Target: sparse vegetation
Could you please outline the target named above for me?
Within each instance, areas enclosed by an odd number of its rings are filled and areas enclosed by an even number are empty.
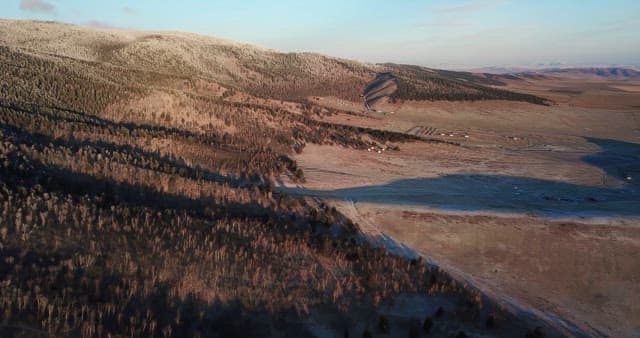
[[[46,51],[25,50],[34,46],[0,46],[0,221],[0,335],[29,331],[51,336],[96,337],[261,337],[273,335],[303,336],[309,333],[300,324],[316,309],[324,309],[344,318],[364,306],[374,309],[382,302],[402,294],[441,295],[460,302],[477,296],[477,291],[457,283],[441,270],[422,264],[417,264],[362,241],[353,222],[326,205],[318,206],[302,198],[292,198],[274,188],[276,179],[284,174],[304,182],[304,173],[290,157],[308,143],[334,144],[363,149],[377,143],[417,141],[415,137],[391,132],[323,123],[305,116],[316,107],[297,105],[303,114],[277,104],[257,103],[254,96],[301,101],[311,93],[356,98],[371,70],[359,64],[312,55],[276,54],[222,44],[198,46],[244,66],[239,73],[225,73],[216,62],[185,63],[180,54],[155,54],[139,45],[112,41],[81,52],[56,46],[41,47]],[[135,41],[163,45],[180,38],[173,35],[143,35]],[[150,94],[174,101],[166,106],[150,106]],[[378,326],[381,332],[388,333],[393,322],[380,315]],[[222,87],[221,95],[213,95],[203,89]],[[242,94],[248,99],[241,101],[230,100]],[[257,74],[255,82],[246,73]]]

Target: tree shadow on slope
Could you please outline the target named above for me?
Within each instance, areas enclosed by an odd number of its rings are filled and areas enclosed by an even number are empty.
[[[1,167],[2,181],[12,186],[34,189],[38,187],[48,192],[58,192],[80,198],[87,196],[99,197],[106,206],[114,204],[126,204],[134,206],[142,206],[159,211],[167,209],[186,210],[207,216],[213,214],[217,217],[253,217],[259,219],[273,218],[277,219],[282,216],[276,211],[266,208],[255,202],[248,203],[228,202],[224,204],[217,204],[213,198],[203,198],[195,199],[179,194],[163,192],[143,185],[118,182],[109,178],[99,178],[55,166],[45,164],[37,160],[30,159],[26,160],[17,153],[10,157],[6,166]]]
[[[116,129],[123,129],[132,134],[139,133],[151,133],[196,140],[206,143],[214,144],[220,142],[220,139],[216,136],[197,134],[183,129],[145,124],[141,124],[130,122],[115,122],[90,114],[70,109],[63,108],[55,106],[46,106],[24,103],[1,103],[0,108],[10,109],[34,116],[40,116],[64,123],[80,123],[92,127],[98,127]]]
[[[240,187],[249,185],[248,182],[214,172],[205,168],[197,167],[191,167],[179,160],[159,153],[146,151],[138,147],[102,141],[95,141],[74,139],[70,140],[59,138],[54,138],[46,135],[33,133],[21,128],[6,124],[0,123],[0,130],[7,134],[6,136],[15,138],[18,143],[32,147],[45,148],[50,146],[66,148],[75,151],[82,149],[93,151],[99,154],[109,157],[113,160],[122,164],[136,167],[142,169],[149,169],[169,174],[173,174],[192,179],[203,179],[211,182],[224,183],[232,187]],[[121,154],[123,158],[114,157],[115,153]]]

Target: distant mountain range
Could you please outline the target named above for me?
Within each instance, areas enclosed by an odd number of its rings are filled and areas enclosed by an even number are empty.
[[[575,67],[565,68],[561,67],[543,68],[515,67],[490,67],[475,69],[472,72],[506,75],[506,74],[515,75],[544,75],[570,77],[591,77],[611,79],[622,80],[640,80],[640,70],[634,67],[613,67]]]
[[[610,67],[604,68],[580,68],[546,69],[536,72],[548,75],[558,75],[570,77],[593,77],[624,80],[640,80],[640,71],[628,68]]]

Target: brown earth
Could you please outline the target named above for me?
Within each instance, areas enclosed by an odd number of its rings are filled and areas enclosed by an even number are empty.
[[[640,335],[640,214],[638,193],[640,142],[639,83],[630,81],[584,80],[552,78],[508,85],[510,89],[545,96],[556,103],[549,107],[513,102],[405,102],[401,104],[377,104],[378,112],[322,115],[324,121],[413,133],[430,140],[448,141],[452,144],[418,142],[399,145],[400,151],[390,151],[383,145],[369,151],[330,146],[308,146],[296,159],[305,172],[306,184],[290,191],[323,197],[384,245],[394,242],[418,253],[508,304],[533,310],[557,325],[569,328],[575,325],[595,336],[636,337]],[[620,161],[611,160],[614,152]]]

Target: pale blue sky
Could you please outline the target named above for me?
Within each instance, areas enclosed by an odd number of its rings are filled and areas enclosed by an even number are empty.
[[[213,35],[285,51],[311,51],[370,62],[395,62],[446,67],[508,66],[562,63],[567,65],[612,64],[640,66],[640,0],[396,0],[306,0],[248,0],[244,1],[198,0],[165,1],[155,0],[1,0],[0,17],[51,20],[89,25],[100,25],[149,30],[177,30]]]

